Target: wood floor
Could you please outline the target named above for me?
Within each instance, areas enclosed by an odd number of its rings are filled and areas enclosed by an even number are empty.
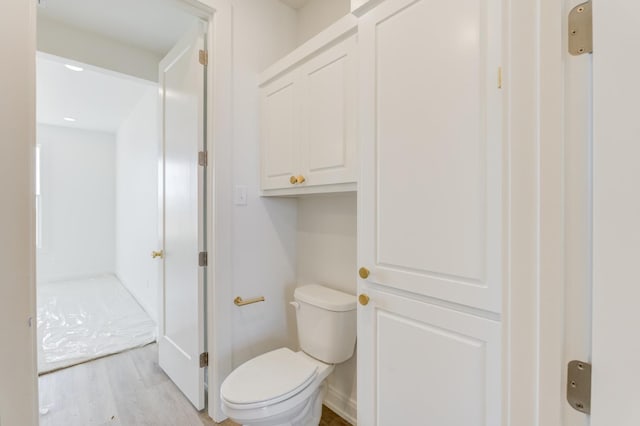
[[[143,347],[100,359],[41,376],[39,380],[40,404],[40,426],[50,426],[131,425],[180,426],[218,425],[205,414],[197,412],[157,364],[157,344],[153,344]],[[349,424],[324,406],[321,426],[341,426]],[[220,425],[229,426],[236,424],[230,421],[225,421]]]

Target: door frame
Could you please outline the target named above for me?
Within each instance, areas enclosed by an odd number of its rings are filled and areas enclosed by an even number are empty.
[[[505,128],[509,169],[505,174],[508,178],[507,189],[509,196],[507,235],[506,284],[504,291],[503,425],[534,426],[561,426],[565,400],[563,391],[564,361],[564,238],[564,117],[563,24],[564,17],[563,3],[556,0],[505,0],[506,63],[504,72],[507,113]]]
[[[224,379],[232,370],[231,358],[232,342],[230,328],[225,326],[231,314],[230,303],[233,299],[230,286],[231,268],[230,250],[231,244],[231,230],[232,131],[232,8],[229,0],[172,0],[193,15],[207,22],[206,44],[209,54],[205,99],[208,107],[208,112],[205,119],[207,146],[209,153],[208,173],[206,178],[207,192],[207,210],[206,223],[209,260],[205,290],[205,347],[212,361],[206,371],[209,389],[219,389]],[[208,392],[206,396],[209,416],[219,423],[227,417],[222,412],[219,392]],[[28,25],[28,31],[33,38],[32,48],[34,61],[36,53],[35,38],[37,22],[34,18]],[[35,289],[35,279],[28,285],[31,296],[31,312],[36,313]],[[35,408],[34,419],[38,419],[38,392],[36,387],[33,404]],[[35,360],[36,334],[34,330],[32,340]],[[35,73],[29,87],[35,90]],[[35,96],[29,102],[35,111]],[[35,4],[29,9],[35,18]],[[32,374],[37,377],[35,361]],[[35,116],[31,125],[35,130]],[[35,147],[35,138],[29,142]],[[35,245],[31,250],[35,254]]]
[[[208,260],[205,297],[206,301],[205,345],[210,360],[207,376],[208,389],[220,389],[222,382],[232,370],[232,362],[231,358],[232,342],[231,329],[225,325],[231,316],[231,303],[233,299],[231,291],[231,254],[232,159],[232,7],[229,0],[176,0],[188,8],[194,15],[207,21],[206,43],[209,54],[209,62],[207,68],[207,84],[205,100],[208,106],[206,121],[206,133],[209,162],[207,176],[207,215],[206,219]],[[227,418],[222,411],[219,392],[207,392],[208,415],[218,423]]]

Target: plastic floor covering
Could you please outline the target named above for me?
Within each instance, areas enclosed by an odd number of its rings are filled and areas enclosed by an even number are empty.
[[[37,284],[37,297],[38,371],[41,374],[150,343],[156,340],[156,326],[154,322],[115,276],[107,275],[88,279]]]

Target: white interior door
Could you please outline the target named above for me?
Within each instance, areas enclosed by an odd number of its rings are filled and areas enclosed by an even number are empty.
[[[636,367],[640,358],[640,338],[636,330],[640,322],[640,279],[638,273],[638,264],[640,257],[640,197],[639,193],[640,173],[640,109],[637,104],[640,97],[640,60],[636,53],[640,40],[640,2],[625,0],[593,0],[594,26],[593,81],[594,98],[593,124],[594,128],[593,171],[594,187],[593,210],[593,354],[592,407],[591,426],[628,426],[640,424],[640,389]]]
[[[371,269],[370,282],[493,312],[501,311],[502,281],[502,194],[503,146],[501,121],[502,113],[502,90],[497,86],[501,62],[501,3],[495,0],[455,2],[437,1],[394,0],[385,2],[359,20],[360,67],[369,71],[360,74],[360,152],[362,163],[360,190],[362,211],[376,214],[361,215],[359,254],[361,265]]]
[[[198,165],[198,152],[204,149],[204,106],[205,68],[199,63],[199,51],[204,48],[204,25],[199,25],[179,42],[160,63],[161,123],[162,128],[161,203],[162,246],[164,251],[159,332],[159,364],[197,409],[204,409],[204,371],[200,368],[199,357],[204,350],[204,317],[205,303],[203,295],[204,277],[204,268],[199,266],[199,252],[205,248],[204,234],[204,169]]]

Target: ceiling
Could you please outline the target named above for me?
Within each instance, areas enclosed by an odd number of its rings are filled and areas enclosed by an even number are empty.
[[[196,18],[184,9],[174,0],[109,0],[105,1],[91,0],[40,0],[37,14],[73,27],[99,34],[115,40],[163,55],[167,53],[171,48],[193,24]]]
[[[295,9],[298,9],[302,7],[307,4],[310,0],[280,0],[281,2],[286,4]]]
[[[38,123],[116,133],[124,120],[145,94],[158,90],[156,85],[142,80],[70,61],[50,55],[39,53],[37,57],[37,98],[36,102]],[[77,65],[85,69],[81,72],[73,71],[65,67],[65,64]],[[75,118],[75,122],[64,121],[64,117]]]

